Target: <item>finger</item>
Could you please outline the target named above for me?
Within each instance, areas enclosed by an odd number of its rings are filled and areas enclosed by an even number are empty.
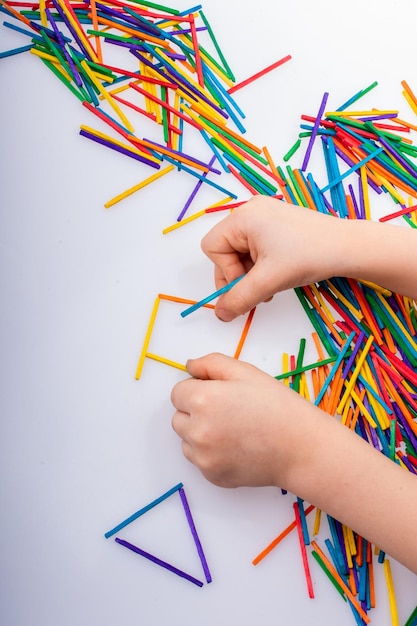
[[[187,441],[183,440],[182,443],[182,449],[184,457],[189,461],[194,464],[195,464],[194,455],[194,450],[191,444],[190,445]]]
[[[220,288],[246,271],[244,258],[249,252],[249,248],[246,233],[239,227],[234,215],[230,215],[210,230],[202,240],[201,245],[202,250],[215,265],[215,271],[216,287]]]
[[[267,266],[267,261],[263,261],[252,267],[246,275],[227,292],[219,297],[216,304],[216,314],[222,321],[230,321],[243,314],[248,312],[255,306],[260,303],[272,298],[276,290],[271,281],[272,272]]]
[[[171,421],[173,429],[180,438],[184,441],[188,441],[188,432],[190,419],[190,415],[182,411],[177,410],[172,417]]]
[[[188,360],[186,366],[188,371],[195,379],[206,380],[229,380],[248,376],[246,368],[250,367],[248,364],[220,353],[212,353],[205,356],[195,359]]]
[[[190,405],[189,400],[190,399],[193,387],[196,381],[191,378],[180,382],[175,385],[174,386],[171,391],[171,401],[174,407],[179,411],[190,414],[189,405]]]

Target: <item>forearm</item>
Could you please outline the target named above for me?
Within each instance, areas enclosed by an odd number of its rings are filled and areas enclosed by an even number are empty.
[[[417,230],[411,228],[358,220],[343,220],[339,226],[340,233],[339,260],[340,267],[338,275],[370,281],[393,291],[417,300],[417,266],[415,262],[417,249]]]
[[[288,476],[286,488],[323,510],[349,527],[401,562],[417,574],[417,477],[390,460],[336,420],[318,410],[309,413],[308,431],[303,435],[308,443],[302,456],[298,456],[298,460]]]

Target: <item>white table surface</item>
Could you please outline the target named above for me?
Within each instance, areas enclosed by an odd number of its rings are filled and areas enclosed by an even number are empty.
[[[78,136],[80,123],[98,127],[76,99],[30,53],[0,60],[1,225],[0,229],[1,349],[1,417],[0,438],[1,496],[0,622],[6,626],[205,626],[214,623],[236,625],[354,624],[353,615],[314,562],[312,566],[316,599],[308,598],[295,532],[255,568],[250,561],[293,519],[292,498],[272,488],[224,490],[211,485],[182,456],[179,440],[171,428],[170,388],[184,373],[147,359],[140,381],[133,379],[155,295],[160,292],[198,300],[213,291],[212,267],[199,248],[200,237],[222,216],[209,215],[165,236],[160,232],[176,218],[196,181],[176,171],[106,211],[104,202],[149,175],[147,168]],[[401,94],[400,80],[407,79],[417,90],[415,44],[417,10],[414,0],[394,4],[385,0],[341,4],[328,1],[258,2],[208,0],[202,6],[239,81],[290,53],[292,60],[235,95],[246,116],[247,137],[259,146],[267,145],[278,164],[298,136],[301,113],[315,115],[324,91],[329,91],[329,108],[334,108],[377,79],[379,85],[362,102],[368,107],[399,108],[402,118],[417,120]],[[198,588],[104,538],[104,532],[179,482],[183,482],[214,580]],[[184,320],[178,315],[181,305],[162,303],[151,343],[151,350],[177,361],[215,350],[233,353],[244,320],[222,325],[209,311],[201,311]],[[291,291],[258,308],[242,356],[274,375],[279,372],[282,352],[297,352],[299,338],[312,331]],[[177,496],[172,497],[125,529],[132,542],[201,578],[202,574]],[[417,602],[417,578],[392,560],[400,623],[404,623]],[[371,611],[372,625],[391,625],[382,566],[376,568],[377,608]],[[0,50],[25,44],[24,37],[0,27]],[[192,206],[192,213],[221,198],[217,192],[203,189]],[[318,181],[325,181],[324,165],[317,151],[310,166]],[[209,155],[195,134],[187,145],[193,154]],[[244,199],[248,195],[229,177],[222,177]],[[303,151],[292,162],[300,167]],[[310,340],[307,355],[314,355]],[[380,209],[373,195],[374,211]]]

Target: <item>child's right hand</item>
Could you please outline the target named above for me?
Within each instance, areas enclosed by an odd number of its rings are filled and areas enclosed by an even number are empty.
[[[328,278],[339,273],[338,259],[342,259],[341,240],[344,232],[339,219],[308,209],[263,196],[255,196],[215,226],[202,240],[202,250],[215,264],[215,280],[217,290],[244,273],[248,274],[230,290],[219,298],[216,307],[216,316],[225,321],[229,321],[246,312],[259,303],[268,300],[277,292]]]

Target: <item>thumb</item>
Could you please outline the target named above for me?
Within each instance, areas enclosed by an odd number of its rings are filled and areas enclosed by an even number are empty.
[[[228,292],[221,295],[218,299],[216,305],[216,314],[218,318],[224,321],[231,321],[237,317],[249,311],[259,303],[271,298],[275,292],[267,277],[269,273],[258,264],[253,266],[244,277],[231,288]]]
[[[212,353],[202,357],[194,359],[189,359],[186,364],[188,373],[195,378],[205,380],[230,380],[237,377],[244,363],[239,361],[238,360],[220,353]]]

